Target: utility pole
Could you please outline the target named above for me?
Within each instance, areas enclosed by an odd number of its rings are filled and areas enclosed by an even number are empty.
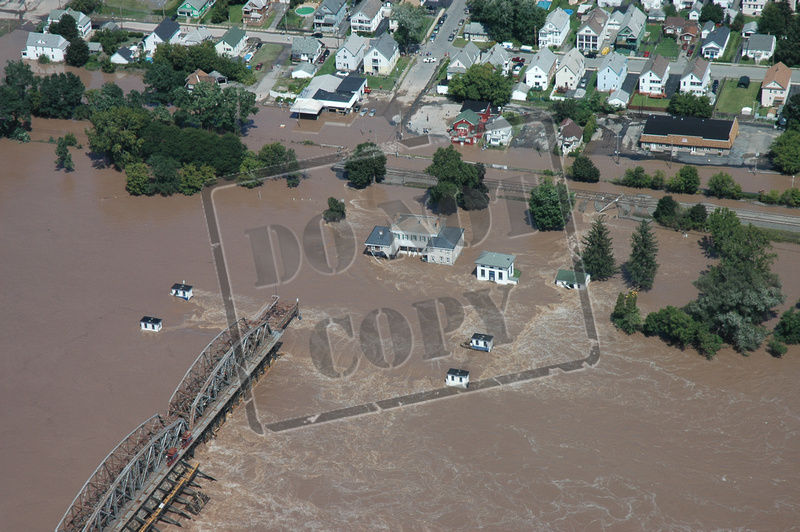
[[[620,151],[619,142],[621,131],[616,134],[617,145],[616,143],[616,154],[617,164],[619,167],[620,161]]]
[[[754,167],[753,174],[754,172],[754,176],[757,172],[758,156],[759,158],[760,153],[757,151],[755,155]]]

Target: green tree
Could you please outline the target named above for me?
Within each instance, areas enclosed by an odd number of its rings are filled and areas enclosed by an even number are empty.
[[[71,15],[64,13],[58,22],[51,23],[48,30],[52,34],[60,35],[65,39],[71,42],[77,39],[80,39],[80,35],[76,21]]]
[[[532,222],[541,231],[562,230],[570,219],[574,203],[575,194],[568,192],[566,186],[562,183],[554,184],[550,178],[544,177],[539,185],[532,188],[529,203],[529,210]]]
[[[615,326],[628,334],[632,334],[640,328],[642,322],[640,312],[637,305],[637,297],[636,293],[631,293],[627,294],[620,293],[617,300],[616,304],[611,316],[611,319]]]
[[[800,344],[800,312],[796,312],[794,308],[791,308],[782,314],[779,322],[775,328],[775,337],[784,343],[793,345]]]
[[[514,37],[521,43],[527,45],[538,45],[538,32],[544,26],[548,11],[538,6],[536,0],[521,0],[514,4],[515,8],[514,15]]]
[[[198,166],[192,163],[183,166],[179,172],[180,178],[180,183],[179,188],[181,193],[188,196],[201,191],[203,187],[216,181],[214,168],[208,165],[204,165]]]
[[[664,172],[660,169],[655,171],[651,178],[649,188],[655,190],[659,190],[663,189],[666,185],[667,178]]]
[[[154,102],[165,104],[172,102],[173,90],[184,87],[186,76],[186,72],[174,70],[169,63],[160,61],[161,62],[154,62],[145,72],[143,79],[146,86],[146,93],[149,99]]]
[[[130,163],[125,167],[126,181],[126,189],[130,194],[136,196],[153,194],[152,189],[150,169],[145,163]]]
[[[667,190],[675,193],[694,194],[698,191],[700,183],[700,178],[696,167],[687,165],[681,168],[676,174],[667,184]]]
[[[111,162],[118,168],[126,168],[129,164],[141,161],[142,149],[147,140],[141,136],[144,130],[150,123],[149,114],[145,110],[126,107],[113,107],[105,111],[94,112],[91,116],[93,127],[88,133],[90,147],[93,152],[110,158]]]
[[[447,93],[457,100],[467,100],[488,101],[497,106],[506,105],[510,100],[513,84],[512,80],[497,70],[489,63],[476,64],[468,68],[464,74],[457,74],[450,80]]]
[[[67,65],[75,67],[83,67],[89,61],[89,48],[87,43],[83,39],[77,38],[70,42],[65,53],[65,61]]]
[[[57,167],[70,171],[74,170],[74,164],[70,153],[68,149],[69,143],[64,137],[60,137],[57,142],[56,153],[57,158],[56,163]]]
[[[668,3],[664,5],[663,10],[665,14],[666,17],[673,17],[678,15],[678,11],[676,6],[672,3]]]
[[[323,213],[323,219],[328,223],[340,221],[346,217],[346,213],[345,204],[341,201],[333,197],[329,197],[327,202],[329,207]]]
[[[400,47],[406,48],[410,45],[420,43],[425,36],[426,22],[426,16],[424,8],[405,2],[400,2],[393,5],[391,18],[397,21],[397,27],[394,36]]]
[[[680,116],[706,118],[710,118],[713,112],[713,108],[707,96],[696,96],[691,93],[677,93],[671,98],[666,112],[676,116]]]
[[[655,210],[653,213],[653,218],[662,225],[669,227],[676,227],[680,212],[680,204],[674,200],[672,196],[667,195],[659,199]]]
[[[699,20],[699,24],[702,25],[706,22],[710,20],[716,24],[718,24],[722,22],[725,16],[725,13],[722,7],[718,5],[712,3],[708,3],[702,8]]]
[[[778,40],[787,35],[792,19],[792,10],[786,1],[779,2],[770,2],[765,5],[762,11],[761,16],[758,22],[758,34],[764,34],[775,35]]]
[[[435,204],[440,213],[454,213],[460,203],[465,209],[472,210],[486,208],[489,201],[486,188],[482,181],[486,171],[483,165],[478,166],[463,162],[461,154],[451,145],[446,148],[439,148],[434,154],[432,162],[426,169],[427,173],[437,178],[437,184],[429,189],[430,203]]]
[[[773,356],[777,358],[781,358],[788,350],[788,346],[777,338],[773,338],[768,341],[767,351]]]
[[[128,40],[129,36],[128,32],[117,30],[96,30],[91,38],[91,41],[100,43],[104,53],[110,56],[114,54],[118,50],[120,45]]]
[[[371,142],[366,142],[358,145],[352,154],[345,163],[345,170],[347,174],[347,178],[354,187],[359,188],[363,188],[375,182],[377,183],[382,181],[386,173],[386,157],[380,147]]]
[[[591,141],[592,137],[595,132],[597,128],[597,124],[596,119],[594,115],[592,115],[584,127],[583,134],[583,139],[584,143],[588,143]]]
[[[31,91],[36,81],[30,66],[21,60],[7,62],[4,72],[3,82],[0,86],[0,137],[11,137],[18,130],[23,130],[30,127],[32,110]]]
[[[699,203],[694,205],[681,215],[679,222],[680,228],[687,230],[697,229],[701,230],[706,227],[707,217],[707,212],[706,207],[702,204]]]
[[[102,0],[70,0],[69,7],[76,11],[78,11],[88,15],[98,10],[102,5]]]
[[[732,32],[741,32],[746,21],[744,14],[742,12],[738,12],[734,18],[730,26]]]
[[[740,199],[742,195],[742,186],[735,182],[732,176],[724,172],[719,172],[711,177],[708,184],[709,193],[714,196],[721,198]]]
[[[171,195],[180,191],[181,179],[179,172],[181,166],[179,161],[171,157],[163,155],[154,155],[147,160],[151,168],[153,177],[153,192],[165,196]]]
[[[643,219],[631,237],[631,252],[628,261],[626,265],[625,272],[629,282],[640,290],[651,290],[659,265],[656,259],[658,251],[658,244],[654,234],[648,222]]]
[[[631,168],[627,168],[624,175],[620,182],[623,186],[627,186],[635,188],[650,188],[652,184],[652,178],[646,173],[644,167],[638,166],[632,169]]]
[[[81,81],[74,73],[66,73],[54,74],[39,79],[38,106],[34,104],[34,112],[40,116],[51,118],[71,118],[77,108],[81,105],[85,87]]]
[[[86,100],[91,112],[106,111],[114,107],[121,107],[126,106],[126,102],[124,93],[122,89],[114,83],[107,82],[102,85],[100,89],[89,89],[85,91]]]
[[[578,156],[575,160],[571,168],[571,177],[575,180],[584,182],[595,183],[599,181],[600,177],[600,171],[588,157],[582,156]]]
[[[581,255],[584,271],[591,274],[592,280],[605,280],[613,276],[618,270],[612,247],[612,240],[604,217],[601,216],[593,222],[592,227],[587,236],[582,241],[584,248]]]
[[[697,325],[690,315],[680,309],[673,306],[668,306],[650,314],[646,318],[642,328],[644,333],[648,336],[659,336],[666,341],[683,349],[694,342],[696,338],[697,329]]]
[[[800,131],[792,130],[787,130],[771,143],[769,154],[772,164],[778,168],[783,174],[790,175],[800,172]]]

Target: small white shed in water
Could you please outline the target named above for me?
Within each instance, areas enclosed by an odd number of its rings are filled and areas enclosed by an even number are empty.
[[[140,326],[142,330],[147,331],[159,332],[162,328],[162,319],[154,317],[148,316],[144,316],[140,321]]]
[[[187,285],[183,283],[177,283],[172,286],[171,290],[171,294],[176,297],[184,299],[188,301],[193,297],[193,288],[191,285]]]
[[[585,289],[590,281],[590,275],[591,274],[559,269],[556,280],[556,285],[570,289],[576,288],[579,289]]]
[[[479,333],[474,333],[470,341],[470,348],[490,352],[493,346],[493,336]]]
[[[468,388],[469,384],[469,371],[460,369],[454,369],[452,368],[447,372],[445,384],[449,386],[459,387],[464,388]]]

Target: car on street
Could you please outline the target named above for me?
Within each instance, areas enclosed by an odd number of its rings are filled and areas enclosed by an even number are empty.
[[[263,68],[263,63],[258,63],[255,68],[258,72],[259,71]]]
[[[312,34],[312,37],[315,38],[319,39],[323,38],[323,33],[321,32],[316,32]]]
[[[262,48],[263,44],[263,42],[260,42],[256,44],[256,50],[260,50]]]
[[[512,60],[513,63],[520,63],[524,64],[525,62],[525,58],[519,57],[514,57]]]
[[[469,6],[468,8],[467,6],[464,10],[464,14],[469,14],[470,12]]]
[[[424,63],[436,63],[437,59],[434,57],[425,57],[423,60]]]
[[[462,19],[459,20],[458,25],[459,26],[463,26],[465,21],[466,20],[462,18]]]
[[[455,34],[453,34],[451,33],[448,38],[449,43],[450,42],[453,42],[455,38]]]
[[[364,116],[367,114],[368,110],[367,108],[362,108],[359,113],[359,115],[363,117]]]

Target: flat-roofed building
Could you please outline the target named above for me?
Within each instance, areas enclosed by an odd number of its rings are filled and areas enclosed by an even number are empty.
[[[709,119],[690,117],[652,116],[646,122],[640,141],[641,147],[652,152],[662,152],[670,150],[688,152],[694,154],[716,154],[725,155],[729,154],[739,130],[738,119],[728,120]]]

